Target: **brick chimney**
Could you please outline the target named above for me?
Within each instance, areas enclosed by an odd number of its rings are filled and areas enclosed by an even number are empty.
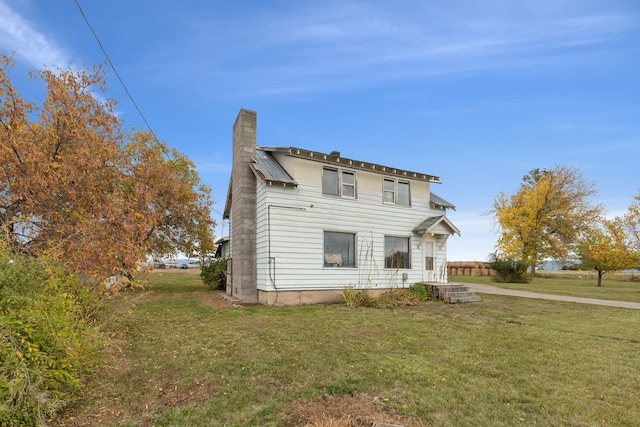
[[[257,115],[255,111],[241,109],[233,127],[233,158],[231,180],[231,207],[230,236],[232,252],[232,284],[231,295],[245,302],[254,302],[258,301],[257,290],[256,257],[256,179],[250,168],[249,164],[256,156],[256,141]]]

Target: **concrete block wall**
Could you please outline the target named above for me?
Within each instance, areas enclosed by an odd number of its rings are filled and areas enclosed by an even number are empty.
[[[244,302],[254,302],[258,301],[256,266],[256,179],[248,164],[255,158],[256,150],[257,112],[241,108],[233,127],[233,153],[231,183],[231,214],[232,218],[230,234],[232,251],[233,272],[231,287],[231,295]]]

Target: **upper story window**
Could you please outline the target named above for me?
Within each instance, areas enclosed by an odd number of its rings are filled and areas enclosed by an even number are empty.
[[[322,184],[322,193],[326,195],[354,198],[356,197],[356,187],[355,172],[343,170],[339,168],[323,167]]]
[[[405,181],[393,178],[383,178],[383,201],[387,203],[394,203],[400,205],[411,206],[410,184],[409,181]]]

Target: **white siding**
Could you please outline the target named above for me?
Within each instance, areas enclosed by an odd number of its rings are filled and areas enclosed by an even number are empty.
[[[351,285],[356,287],[381,288],[408,286],[423,279],[424,260],[422,246],[422,238],[413,234],[412,229],[429,216],[442,214],[442,210],[435,210],[429,207],[429,183],[411,181],[412,207],[382,203],[382,183],[383,175],[364,171],[357,171],[357,199],[349,199],[322,195],[320,178],[322,163],[287,157],[278,159],[295,178],[299,185],[295,188],[271,185],[259,180],[257,191],[257,270],[258,289],[267,291],[341,289]],[[356,268],[325,268],[323,263],[324,231],[356,233]],[[384,235],[409,237],[411,242],[411,269],[384,269]],[[446,244],[440,239],[436,245],[436,273],[446,260]],[[407,279],[403,282],[403,273],[407,273]]]

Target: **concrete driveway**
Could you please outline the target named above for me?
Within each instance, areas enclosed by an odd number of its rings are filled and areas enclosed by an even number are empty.
[[[451,284],[460,284],[468,287],[471,292],[478,293],[504,295],[528,298],[542,299],[599,305],[636,309],[640,309],[640,303],[598,299],[546,294],[533,292],[505,289],[495,286],[483,284],[457,282]]]

